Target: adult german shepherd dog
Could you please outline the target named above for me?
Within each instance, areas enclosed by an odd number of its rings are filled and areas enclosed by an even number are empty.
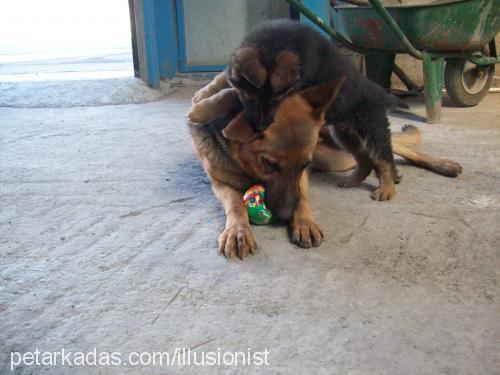
[[[213,191],[224,207],[227,218],[225,230],[219,237],[219,253],[228,257],[244,257],[257,248],[250,226],[247,211],[242,199],[244,191],[255,183],[263,183],[266,188],[266,203],[278,219],[290,222],[292,241],[305,248],[320,245],[324,235],[320,226],[315,222],[308,200],[308,166],[328,172],[345,171],[353,168],[356,162],[350,154],[338,148],[324,126],[326,113],[336,98],[345,80],[340,79],[301,90],[288,96],[277,106],[270,124],[264,131],[257,131],[249,124],[243,111],[237,114],[231,113],[203,126],[193,123],[189,123],[194,148],[206,172],[211,180]],[[410,149],[421,140],[418,128],[407,125],[401,133],[392,133],[392,147],[394,152],[414,164],[445,175],[458,175],[461,171],[460,165],[454,161],[434,158]]]

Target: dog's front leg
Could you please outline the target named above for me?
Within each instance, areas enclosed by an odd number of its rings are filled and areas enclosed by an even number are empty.
[[[213,181],[212,188],[216,196],[223,205],[226,215],[226,228],[219,237],[219,254],[229,258],[236,256],[241,259],[254,251],[257,247],[250,226],[247,210],[242,200],[241,193],[233,188],[223,183],[217,181]]]
[[[300,181],[300,197],[298,206],[293,216],[292,223],[292,241],[305,248],[309,248],[313,246],[317,247],[322,243],[324,235],[323,231],[319,225],[315,222],[309,202],[308,197],[308,172],[305,170]]]

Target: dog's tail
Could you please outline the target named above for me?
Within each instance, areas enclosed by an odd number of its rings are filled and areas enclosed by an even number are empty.
[[[402,100],[394,95],[390,94],[386,95],[386,109],[391,112],[395,111],[404,110],[409,110],[409,106]]]

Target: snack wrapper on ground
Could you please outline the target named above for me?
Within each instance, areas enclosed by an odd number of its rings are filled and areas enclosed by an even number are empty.
[[[244,203],[247,208],[248,215],[251,222],[258,225],[262,225],[270,223],[272,220],[272,214],[265,204],[265,188],[261,185],[254,185],[245,192],[243,199]]]

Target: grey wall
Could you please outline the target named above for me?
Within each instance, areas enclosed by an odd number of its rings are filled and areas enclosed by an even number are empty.
[[[284,0],[182,0],[185,14],[184,18],[186,34],[186,52],[188,65],[218,65],[226,63],[229,55],[238,45],[249,30],[258,23],[268,19],[289,17],[289,6]]]

